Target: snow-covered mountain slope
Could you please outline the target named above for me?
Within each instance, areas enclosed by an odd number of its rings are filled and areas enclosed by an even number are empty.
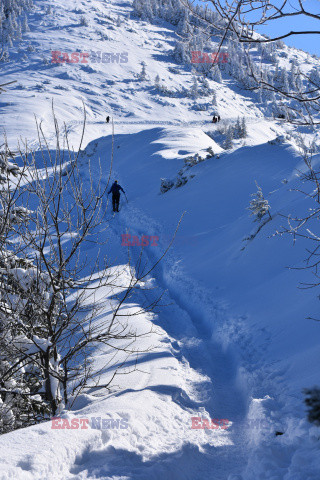
[[[232,78],[225,76],[223,84],[208,80],[217,97],[217,107],[210,105],[211,95],[196,100],[181,93],[170,97],[162,95],[154,88],[155,75],[171,92],[191,89],[193,75],[189,67],[177,65],[171,54],[175,37],[173,26],[162,21],[152,25],[131,16],[131,4],[120,0],[109,2],[90,0],[84,2],[38,1],[28,17],[30,29],[16,53],[10,52],[11,62],[2,65],[4,81],[19,80],[0,98],[1,129],[6,131],[10,145],[15,148],[19,137],[36,149],[38,145],[34,113],[54,149],[54,128],[51,116],[51,100],[59,121],[65,122],[72,147],[79,145],[83,117],[82,101],[88,113],[81,159],[85,183],[88,159],[96,169],[100,158],[107,178],[112,146],[112,125],[104,123],[106,115],[113,116],[115,135],[113,177],[118,179],[126,191],[130,203],[123,202],[119,216],[110,219],[104,252],[119,265],[121,282],[126,283],[127,248],[122,245],[123,234],[157,236],[159,246],[148,245],[143,252],[150,265],[159,257],[170,241],[181,215],[185,212],[173,246],[126,308],[129,313],[155,294],[147,286],[166,290],[161,311],[156,314],[142,313],[133,320],[139,332],[154,330],[141,343],[141,350],[151,350],[138,356],[138,369],[131,374],[118,377],[111,393],[81,395],[64,418],[108,418],[125,420],[127,428],[53,430],[49,422],[0,436],[1,478],[38,479],[138,479],[289,480],[316,480],[320,476],[317,455],[319,431],[307,423],[303,402],[302,388],[319,384],[319,324],[304,317],[317,315],[316,290],[297,290],[298,282],[310,280],[310,273],[288,268],[302,265],[306,243],[298,241],[293,248],[290,237],[273,236],[285,221],[281,215],[305,212],[309,206],[305,197],[291,190],[298,185],[295,169],[302,168],[294,128],[264,115],[253,92],[242,90]],[[128,63],[51,63],[51,51],[127,53]],[[259,231],[247,209],[251,194],[256,191],[255,180],[260,185],[271,206],[272,219]],[[221,126],[235,123],[238,116],[246,118],[248,137],[234,142],[232,149],[225,151]],[[200,413],[200,417],[229,420],[228,429],[204,430],[192,429],[192,418]],[[95,362],[106,381],[112,373],[107,366],[109,350],[97,351]],[[105,303],[105,316],[96,321],[107,321],[113,299],[114,290],[101,291],[100,301]],[[187,182],[160,195],[161,179],[175,181],[186,178]],[[288,48],[288,55],[308,65],[311,56]],[[184,160],[196,154],[205,159],[191,166]],[[219,125],[210,124],[211,116],[218,109],[222,119]],[[135,260],[139,254],[139,247],[132,246],[128,249]],[[141,61],[146,63],[146,78],[141,80]],[[207,103],[207,110],[194,110],[197,103]],[[136,359],[129,359],[125,366],[130,369]],[[125,359],[119,354],[119,364]]]
[[[153,83],[157,74],[161,81],[170,91],[179,92],[182,88],[190,89],[192,85],[192,74],[182,66],[177,65],[171,54],[176,37],[171,26],[162,22],[158,27],[129,17],[131,9],[127,2],[107,3],[98,1],[82,2],[75,9],[65,2],[55,1],[53,5],[49,2],[40,2],[29,16],[30,32],[25,34],[24,42],[10,53],[10,62],[2,66],[6,81],[17,80],[3,100],[1,122],[3,126],[10,126],[13,120],[18,131],[28,138],[34,136],[34,113],[43,123],[44,131],[50,132],[50,105],[52,99],[58,117],[67,122],[70,133],[75,130],[78,136],[77,125],[82,122],[82,101],[87,109],[88,134],[92,135],[90,125],[94,124],[95,137],[106,132],[105,115],[112,115],[116,124],[138,124],[142,122],[157,124],[207,124],[210,120],[214,105],[206,112],[193,110],[194,99],[179,95],[175,98],[158,94]],[[243,116],[255,118],[263,117],[261,112],[243,91],[231,91],[228,86],[210,82],[211,87],[215,87],[221,118],[235,118]],[[79,63],[52,63],[53,51],[66,52],[71,59],[71,52],[98,52],[117,55],[127,54],[127,63],[116,62],[116,56],[112,63],[96,63],[94,59],[79,57]],[[146,81],[139,78],[142,61],[146,63]],[[82,16],[86,19],[88,26],[81,25]],[[210,94],[205,100],[210,105],[211,98]],[[115,25],[119,15],[120,25]]]

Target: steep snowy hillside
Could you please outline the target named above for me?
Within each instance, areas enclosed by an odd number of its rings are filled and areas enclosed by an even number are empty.
[[[10,62],[1,63],[1,83],[18,80],[0,96],[1,130],[5,131],[12,150],[20,143],[39,148],[34,114],[40,123],[53,151],[56,145],[51,111],[52,103],[62,130],[64,121],[73,149],[79,146],[85,105],[86,127],[80,161],[84,185],[90,188],[89,163],[94,172],[94,182],[99,176],[99,158],[104,168],[102,183],[107,185],[111,153],[114,149],[113,176],[125,188],[128,204],[122,195],[120,212],[105,221],[107,245],[93,246],[88,255],[106,254],[115,264],[109,271],[113,286],[99,289],[96,300],[105,310],[95,321],[108,324],[115,306],[114,295],[129,282],[128,252],[133,263],[139,259],[140,247],[126,245],[128,240],[154,237],[142,251],[147,267],[153,265],[167,247],[183,214],[172,248],[123,306],[123,315],[136,314],[128,320],[142,337],[139,341],[140,354],[127,358],[120,348],[112,368],[108,364],[112,351],[109,345],[95,351],[94,364],[106,384],[118,365],[123,375],[119,375],[111,389],[90,390],[78,396],[71,409],[60,414],[64,420],[82,419],[86,428],[54,428],[51,421],[0,436],[0,479],[109,479],[316,480],[320,477],[319,430],[307,422],[302,389],[319,384],[319,324],[305,317],[317,317],[318,302],[316,290],[297,290],[299,282],[310,281],[310,272],[292,269],[302,265],[308,243],[299,239],[293,248],[291,237],[275,235],[290,214],[301,215],[313,204],[294,189],[300,186],[296,171],[303,169],[297,127],[273,117],[276,98],[244,88],[244,73],[234,66],[239,52],[230,45],[229,65],[204,80],[190,63],[177,62],[177,47],[184,24],[175,25],[165,20],[169,7],[160,17],[136,17],[140,2],[135,2],[135,12],[126,0],[89,0],[77,2],[40,0],[28,14],[29,31],[9,48]],[[317,71],[320,62],[307,54],[281,45],[280,65],[290,72],[296,62],[307,71]],[[257,181],[270,205],[271,218],[260,230],[248,211],[251,195],[257,191]],[[152,301],[163,290],[162,307],[152,314],[142,307]],[[199,419],[216,419],[215,428],[194,428]],[[248,135],[234,135],[238,117],[244,120]],[[114,120],[114,145],[111,124],[105,121],[107,114]],[[222,122],[210,123],[213,114],[220,114]],[[306,128],[299,130],[311,139],[311,131]],[[99,418],[105,421],[105,428],[98,428]],[[282,70],[277,76],[288,82]],[[277,69],[270,61],[270,72]]]
[[[140,124],[144,122],[155,124],[208,124],[217,108],[222,118],[235,118],[239,117],[261,118],[262,114],[250,97],[250,91],[241,91],[235,81],[231,79],[222,84],[209,80],[209,89],[201,94],[204,89],[199,84],[199,93],[193,96],[193,76],[190,71],[192,66],[178,65],[172,54],[176,39],[173,26],[161,20],[157,26],[135,19],[127,2],[108,3],[98,2],[80,3],[76,9],[63,2],[55,1],[53,5],[49,2],[39,2],[29,17],[30,32],[24,34],[24,41],[10,49],[10,62],[1,64],[5,81],[18,80],[2,100],[1,122],[6,128],[14,121],[18,131],[31,140],[34,136],[34,113],[43,123],[44,132],[52,130],[50,119],[51,99],[58,117],[67,122],[69,132],[79,133],[78,125],[82,122],[82,102],[86,104],[88,126],[87,135],[92,137],[92,123],[95,136],[106,132],[105,117],[111,114],[116,124]],[[165,86],[168,92],[164,93],[156,89],[155,79],[158,74],[160,86]],[[73,52],[78,52],[78,63],[67,63]],[[146,63],[146,74],[141,76],[142,62]],[[214,91],[218,107],[213,104]],[[82,56],[90,52],[92,57]],[[10,140],[17,141],[13,134]],[[57,60],[63,63],[51,63]]]

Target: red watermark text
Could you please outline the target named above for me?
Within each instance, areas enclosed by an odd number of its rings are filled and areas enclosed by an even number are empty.
[[[121,237],[121,246],[138,246],[142,247],[149,246],[158,246],[158,244],[159,236],[155,236],[143,235],[139,238],[139,236],[127,234],[122,234]]]
[[[191,417],[192,425],[191,424],[191,429],[221,429],[225,430],[229,427],[229,423],[230,423],[228,419],[207,419],[199,417]]]
[[[225,52],[221,52],[217,53],[218,52],[209,53],[198,51],[191,51],[191,63],[213,63],[211,64],[220,63],[227,63],[228,61],[229,54]]]

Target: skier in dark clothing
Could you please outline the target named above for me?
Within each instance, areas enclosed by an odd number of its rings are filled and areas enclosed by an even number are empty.
[[[106,123],[109,123],[110,118],[108,115],[106,118]]]
[[[111,192],[112,193],[112,197],[113,211],[115,212],[119,212],[120,192],[121,190],[125,195],[125,192],[122,187],[118,184],[117,180],[115,180],[108,193],[108,196]]]

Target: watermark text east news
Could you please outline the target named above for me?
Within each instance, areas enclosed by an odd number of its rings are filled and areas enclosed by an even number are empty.
[[[114,53],[97,51],[83,52],[72,52],[70,53],[64,52],[58,51],[51,51],[51,63],[89,63],[89,61],[93,63],[128,63],[128,52]]]
[[[128,423],[125,419],[103,418],[99,417],[81,418],[74,418],[70,419],[58,417],[51,418],[51,429],[81,429],[81,430],[90,428],[95,429],[124,429],[128,428]]]
[[[228,57],[229,57],[228,53],[224,52],[217,53],[217,52],[208,53],[199,51],[191,51],[191,63],[227,63],[228,61]]]
[[[225,430],[230,426],[230,423],[228,419],[209,419],[198,417],[191,417],[191,423],[192,421],[191,429],[220,429],[218,428]]]

